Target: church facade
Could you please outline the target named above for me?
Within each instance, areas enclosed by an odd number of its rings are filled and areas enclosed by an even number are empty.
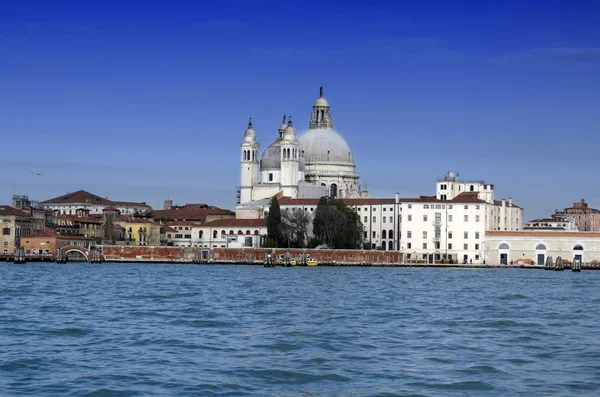
[[[323,97],[323,87],[321,87],[319,96],[314,103],[308,130],[297,136],[291,120],[284,117],[278,129],[275,141],[268,146],[259,158],[259,144],[251,119],[244,133],[244,139],[241,145],[241,178],[238,196],[238,204],[254,202],[270,198],[280,193],[284,196],[294,198],[318,198],[324,196],[335,198],[370,198],[366,186],[359,185],[359,178],[351,149],[345,139],[334,128],[329,102]]]

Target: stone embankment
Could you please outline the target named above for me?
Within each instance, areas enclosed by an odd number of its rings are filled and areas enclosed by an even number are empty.
[[[128,246],[100,246],[105,262],[162,262],[185,263],[208,263],[265,264],[269,253],[276,262],[280,257],[287,258],[300,258],[303,253],[318,261],[319,265],[359,266],[363,265],[380,266],[386,266],[403,265],[403,256],[401,252],[384,251],[341,250],[289,249],[249,248],[245,249],[231,248],[203,248],[181,247],[150,247]]]

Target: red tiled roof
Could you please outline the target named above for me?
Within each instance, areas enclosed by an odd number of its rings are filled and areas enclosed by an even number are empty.
[[[107,207],[102,210],[103,212],[106,211],[121,212],[118,209],[113,206],[109,206]]]
[[[38,232],[23,236],[21,236],[21,239],[26,238],[44,237],[61,238],[65,239],[69,237],[70,236],[65,236],[53,231],[41,231],[39,232]]]
[[[235,216],[235,213],[229,210],[213,207],[203,208],[196,206],[186,206],[182,207],[178,207],[167,210],[152,210],[152,217],[157,220],[162,219],[173,221],[197,221],[202,222],[210,215],[224,215]]]
[[[377,205],[384,204],[386,205],[395,203],[395,199],[388,199],[366,198],[344,198],[339,200],[349,206],[360,205]],[[285,196],[286,197],[281,197],[278,201],[280,205],[311,205],[315,206],[319,204],[320,199],[316,198],[293,198]]]
[[[64,195],[41,202],[40,204],[82,204],[80,203],[99,205],[116,206],[114,205],[123,206],[141,206],[150,208],[147,204],[143,203],[128,202],[112,201],[83,190],[79,190],[79,191],[68,193]]]
[[[41,204],[63,204],[80,203],[84,203],[104,205],[110,205],[111,201],[83,190],[80,190],[75,192],[65,194],[65,195],[54,198],[41,202]]]
[[[7,205],[0,205],[0,216],[12,216],[25,217],[29,217],[31,216],[27,213],[19,210]]]
[[[513,203],[509,203],[508,201],[505,201],[505,206],[507,207],[522,208],[517,205]],[[502,206],[502,201],[500,200],[494,200],[494,205],[497,206]]]
[[[206,223],[196,226],[203,227],[257,227],[266,226],[266,219],[221,219]]]
[[[164,226],[164,230],[165,232],[169,232],[174,233],[179,231],[167,225]]]

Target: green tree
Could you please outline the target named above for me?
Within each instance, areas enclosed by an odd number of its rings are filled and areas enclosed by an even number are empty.
[[[340,200],[332,200],[322,197],[317,208],[313,222],[313,233],[315,236],[315,240],[332,248],[358,249],[362,248],[362,244],[364,228],[358,214]]]
[[[268,237],[275,246],[279,246],[282,242],[281,229],[281,212],[279,204],[277,198],[273,197],[269,210],[267,221],[267,227]]]

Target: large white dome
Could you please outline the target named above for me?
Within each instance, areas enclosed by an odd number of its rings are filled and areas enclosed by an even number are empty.
[[[298,138],[302,152],[303,151],[306,164],[317,163],[338,163],[354,165],[353,154],[348,144],[345,140],[339,133],[332,129],[309,129]]]

